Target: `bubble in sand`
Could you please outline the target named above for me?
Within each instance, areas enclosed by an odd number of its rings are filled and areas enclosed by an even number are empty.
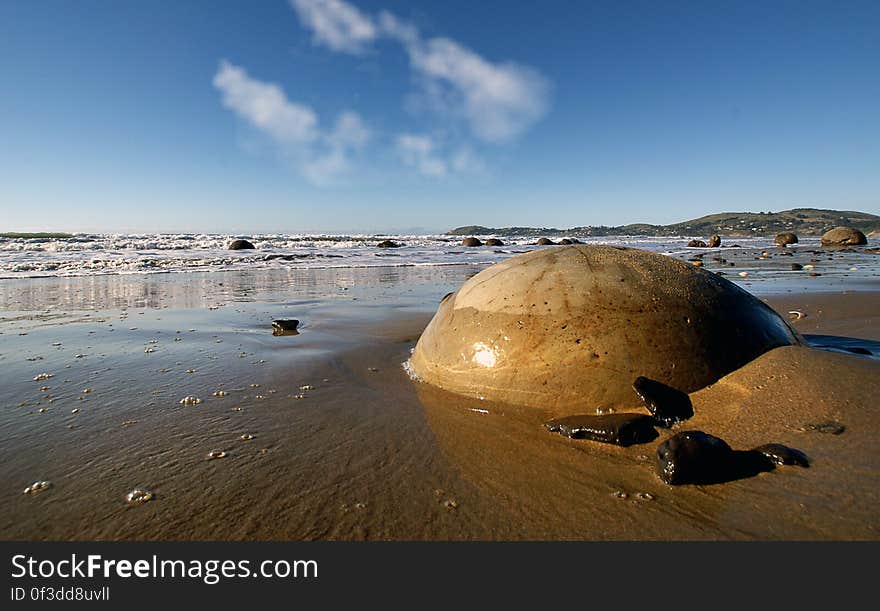
[[[213,396],[218,397],[223,397],[227,396],[228,393],[226,391],[220,390],[219,391],[215,391],[213,394]]]
[[[84,394],[88,394],[93,392],[93,389],[91,388],[86,388],[81,391]]]
[[[39,381],[46,380],[53,377],[54,374],[47,373],[43,373],[39,374],[33,378],[33,381]]]
[[[43,407],[38,409],[38,413],[45,413],[49,410],[47,408]]]
[[[240,435],[239,439],[244,441],[251,440],[255,438],[255,435],[251,434],[244,434]]]
[[[303,391],[307,391],[314,390],[314,387],[311,385],[302,385],[304,386],[300,386],[300,390]]]
[[[181,399],[179,403],[183,405],[196,405],[201,403],[201,399],[197,397],[193,396],[187,396]]]
[[[30,494],[28,495],[36,494],[43,491],[47,489],[52,485],[50,481],[44,480],[38,480],[33,483],[24,489],[23,494]]]
[[[73,414],[76,414],[80,412],[80,410],[79,408],[75,408],[71,410],[72,415]]]
[[[151,353],[155,352],[154,348],[150,347],[146,347],[144,351],[146,353]]]
[[[655,498],[652,494],[645,492],[637,492],[636,497],[640,500],[647,501],[651,501]]]
[[[213,460],[222,458],[226,456],[226,452],[218,449],[210,451],[207,455],[207,460]]]
[[[128,493],[125,498],[126,502],[134,505],[146,503],[154,498],[154,494],[152,491],[142,488],[135,488]]]
[[[629,497],[628,493],[625,492],[621,490],[616,490],[612,495],[613,497],[618,499],[625,500]]]
[[[46,391],[50,390],[50,387],[46,386],[43,386],[38,390],[42,391]]]

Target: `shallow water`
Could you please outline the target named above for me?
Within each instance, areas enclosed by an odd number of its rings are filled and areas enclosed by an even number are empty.
[[[780,525],[746,519],[726,506],[755,494],[770,495],[774,485],[765,479],[675,496],[656,478],[649,459],[654,446],[623,449],[569,444],[544,433],[540,414],[453,397],[411,382],[401,365],[441,299],[484,265],[303,269],[295,267],[188,274],[111,275],[0,280],[0,434],[4,439],[4,467],[0,475],[0,535],[6,539],[589,539],[772,538]],[[299,336],[272,336],[271,320],[294,317],[301,321]],[[137,487],[156,495],[142,504],[126,503],[126,495]],[[856,288],[871,281],[863,275],[840,276],[834,281]],[[798,523],[796,534],[826,538],[829,532]],[[32,496],[22,490],[41,479],[52,486]],[[809,277],[799,276],[796,291],[816,290]],[[180,404],[185,397],[198,397],[198,404]],[[207,459],[214,449],[224,453],[223,458]]]

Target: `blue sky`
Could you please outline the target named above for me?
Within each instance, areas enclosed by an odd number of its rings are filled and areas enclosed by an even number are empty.
[[[765,211],[807,206],[880,212],[880,2],[676,2],[331,0],[188,1],[24,0],[0,2],[0,230],[274,232],[329,231],[443,230],[464,224],[555,226],[672,222],[719,211]]]

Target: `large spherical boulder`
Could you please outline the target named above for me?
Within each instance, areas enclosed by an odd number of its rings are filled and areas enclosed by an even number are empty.
[[[708,247],[712,248],[716,248],[721,246],[722,241],[720,235],[714,234],[709,238]]]
[[[797,235],[793,233],[789,232],[784,232],[776,235],[774,239],[774,243],[778,246],[784,247],[791,244],[797,244],[799,240]]]
[[[837,227],[827,232],[822,236],[821,240],[822,246],[843,246],[862,245],[867,244],[867,238],[862,232],[854,228],[848,227]]]
[[[504,246],[504,242],[501,240],[497,238],[490,238],[486,240],[485,245],[488,246],[492,246],[497,247]]]
[[[412,370],[425,382],[459,394],[536,407],[561,415],[599,408],[642,405],[631,385],[641,375],[687,392],[703,388],[773,347],[802,343],[799,335],[774,310],[741,288],[715,274],[669,257],[640,250],[605,246],[576,245],[535,251],[508,259],[479,272],[443,301],[415,347],[411,360]]]
[[[252,249],[256,249],[255,248],[254,244],[249,241],[245,239],[236,239],[231,242],[228,247],[229,250]]]
[[[553,245],[555,244],[551,239],[544,237],[542,237],[537,240],[535,244],[538,245]]]
[[[478,247],[483,245],[482,241],[477,238],[473,237],[469,237],[462,240],[461,245],[467,247]]]

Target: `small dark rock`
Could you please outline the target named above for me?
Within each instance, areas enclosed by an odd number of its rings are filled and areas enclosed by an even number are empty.
[[[803,452],[778,443],[770,443],[754,448],[754,450],[763,454],[778,465],[794,465],[809,468],[809,459]]]
[[[791,266],[791,270],[794,271],[799,271],[803,269],[803,265],[802,265],[798,263],[792,263]]]
[[[659,426],[668,428],[677,423],[693,416],[692,402],[686,393],[662,383],[640,375],[633,383],[634,390],[645,404]]]
[[[687,246],[690,247],[696,247],[703,248],[707,247],[707,244],[701,240],[694,239],[689,242]]]
[[[574,439],[585,439],[624,446],[648,442],[656,439],[658,435],[654,428],[653,418],[639,414],[622,413],[620,414],[592,415],[574,415],[550,421],[544,424],[548,431],[557,432]]]
[[[673,436],[659,445],[657,451],[657,464],[658,474],[664,482],[671,485],[692,484],[698,485],[720,483],[752,476],[774,468],[774,462],[764,454],[758,451],[733,451],[728,444],[721,439],[700,431],[684,431]]]
[[[255,247],[250,241],[243,239],[236,239],[231,242],[228,247],[229,250],[252,249],[255,249]]]
[[[298,333],[297,329],[299,324],[299,320],[293,319],[281,319],[272,321],[273,335],[297,335]]]
[[[474,237],[469,237],[462,240],[461,245],[467,247],[478,247],[483,245],[482,241]]]
[[[826,421],[826,422],[806,424],[805,430],[810,431],[814,431],[825,434],[840,435],[845,431],[845,427],[842,423],[835,421]]]
[[[391,240],[385,240],[378,243],[377,246],[379,248],[398,248],[402,246],[402,244],[397,243]]]

